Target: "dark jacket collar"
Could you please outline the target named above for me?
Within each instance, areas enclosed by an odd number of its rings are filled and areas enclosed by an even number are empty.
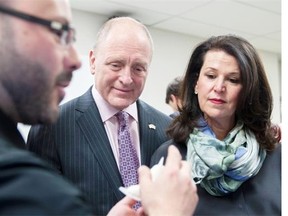
[[[5,140],[11,143],[13,143],[14,146],[24,149],[25,147],[25,142],[21,134],[17,128],[17,123],[13,121],[10,117],[3,113],[1,109],[0,111],[0,138]]]

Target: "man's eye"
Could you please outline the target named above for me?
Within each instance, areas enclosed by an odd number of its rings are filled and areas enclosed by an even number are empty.
[[[63,31],[57,30],[53,30],[51,31],[61,39],[62,37]]]
[[[121,65],[116,63],[112,63],[111,65],[110,63],[110,68],[113,70],[119,70],[121,67]]]
[[[136,73],[142,73],[146,72],[146,68],[142,66],[135,66],[134,68],[133,66],[133,71]]]
[[[141,77],[145,75],[146,73],[146,71],[142,69],[134,69],[133,72],[136,76],[141,76]]]
[[[138,67],[134,69],[138,72],[143,72],[145,70],[141,67]]]

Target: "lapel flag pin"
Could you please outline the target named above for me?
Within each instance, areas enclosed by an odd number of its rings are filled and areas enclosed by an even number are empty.
[[[154,129],[155,131],[156,127],[154,124],[149,124],[148,126],[150,129]]]

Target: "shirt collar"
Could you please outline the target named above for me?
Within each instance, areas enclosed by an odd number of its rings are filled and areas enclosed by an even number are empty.
[[[121,110],[119,110],[110,105],[100,94],[97,90],[94,84],[92,88],[92,93],[94,100],[97,105],[102,121],[103,123],[112,117]],[[136,102],[133,103],[124,109],[122,110],[128,113],[134,120],[138,122],[138,115]]]

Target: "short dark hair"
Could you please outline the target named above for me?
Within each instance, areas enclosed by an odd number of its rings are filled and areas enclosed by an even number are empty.
[[[169,104],[170,99],[171,101],[171,96],[172,94],[178,97],[180,96],[180,87],[182,79],[181,77],[177,77],[173,79],[168,85],[166,90],[166,94],[165,103],[168,104]]]

